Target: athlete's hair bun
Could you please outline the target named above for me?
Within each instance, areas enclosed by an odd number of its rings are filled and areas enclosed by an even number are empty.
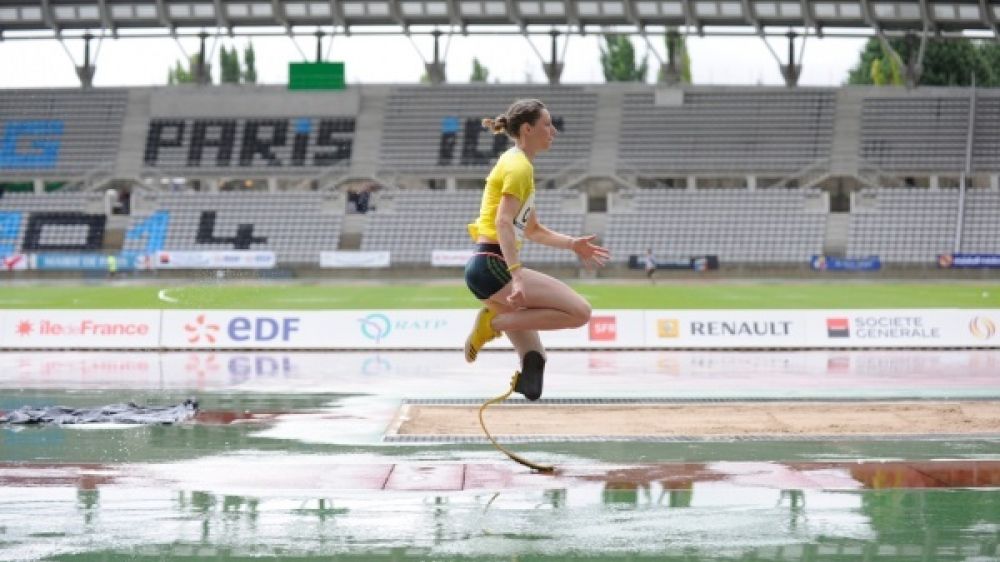
[[[494,118],[486,118],[482,120],[483,127],[490,130],[494,134],[502,134],[507,132],[509,121],[506,115],[501,115]]]

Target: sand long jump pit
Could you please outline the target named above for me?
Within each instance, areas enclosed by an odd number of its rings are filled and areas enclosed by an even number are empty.
[[[970,400],[857,400],[843,401],[821,400],[603,400],[571,399],[547,401],[543,399],[535,403],[515,399],[488,408],[485,413],[486,426],[496,438],[512,442],[629,440],[664,441],[863,439],[933,439],[987,437],[1000,437],[1000,399]],[[478,417],[479,402],[470,400],[405,400],[385,435],[385,440],[391,442],[486,442]]]

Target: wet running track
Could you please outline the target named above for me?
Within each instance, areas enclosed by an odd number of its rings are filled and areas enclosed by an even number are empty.
[[[0,560],[332,560],[559,560],[581,558],[631,560],[1000,560],[1000,440],[987,436],[951,439],[656,442],[572,440],[510,444],[533,461],[558,465],[555,475],[535,474],[482,443],[394,443],[384,435],[405,399],[484,399],[503,391],[514,367],[511,353],[484,353],[472,368],[456,353],[9,353],[0,355],[0,412],[26,405],[94,406],[124,401],[163,405],[196,396],[202,408],[195,422],[174,426],[0,427]],[[648,398],[928,399],[975,400],[1000,397],[1000,351],[876,352],[634,352],[552,353],[544,397],[553,399]]]

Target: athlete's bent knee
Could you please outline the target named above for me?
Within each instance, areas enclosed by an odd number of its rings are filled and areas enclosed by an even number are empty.
[[[581,302],[574,307],[569,313],[573,322],[573,327],[580,327],[586,325],[590,320],[592,312],[592,307],[585,300],[581,299]]]

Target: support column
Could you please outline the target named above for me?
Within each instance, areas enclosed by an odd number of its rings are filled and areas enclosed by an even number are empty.
[[[90,50],[90,43],[94,36],[89,33],[85,33],[83,37],[84,41],[84,57],[83,64],[74,68],[83,88],[91,88],[93,85],[93,78],[96,71],[96,66],[91,63]]]
[[[199,33],[199,51],[197,63],[193,69],[194,75],[195,83],[201,85],[209,84],[211,80],[210,71],[210,65],[206,60],[206,40],[209,35],[205,32]]]
[[[788,39],[788,64],[781,66],[781,72],[787,87],[793,87],[797,86],[801,72],[801,64],[796,64],[794,48],[794,39],[798,36],[794,31],[790,31],[785,35]]]
[[[544,70],[550,85],[556,85],[560,83],[561,74],[564,68],[564,63],[558,62],[557,47],[557,40],[559,33],[556,29],[550,30],[551,42],[551,55],[549,63],[543,63]]]
[[[316,40],[316,49],[315,62],[318,63],[323,62],[322,57],[322,41],[325,34],[322,30],[318,30],[315,32]]]
[[[682,82],[681,72],[683,52],[681,40],[682,36],[675,29],[669,29],[666,35],[666,44],[667,50],[665,62],[661,62],[660,69],[658,76],[658,82],[670,86],[676,86]]]
[[[1000,190],[1000,175],[993,174],[989,176],[989,189],[992,191],[996,191]]]
[[[929,34],[926,29],[921,33],[919,45],[916,45],[917,37],[912,33],[907,33],[905,40],[909,48],[909,55],[908,60],[904,62],[898,52],[892,47],[884,33],[880,31],[878,35],[883,51],[893,58],[900,67],[907,89],[914,89],[919,83],[923,69],[922,63],[928,39]]]
[[[45,183],[43,179],[39,178],[33,178],[33,189],[34,193],[39,194],[44,194],[45,190]]]
[[[425,64],[425,69],[431,83],[436,85],[445,83],[446,79],[445,68],[445,63],[440,60],[439,49],[439,39],[442,34],[441,30],[433,30],[432,35],[434,40],[433,57],[433,61]]]

